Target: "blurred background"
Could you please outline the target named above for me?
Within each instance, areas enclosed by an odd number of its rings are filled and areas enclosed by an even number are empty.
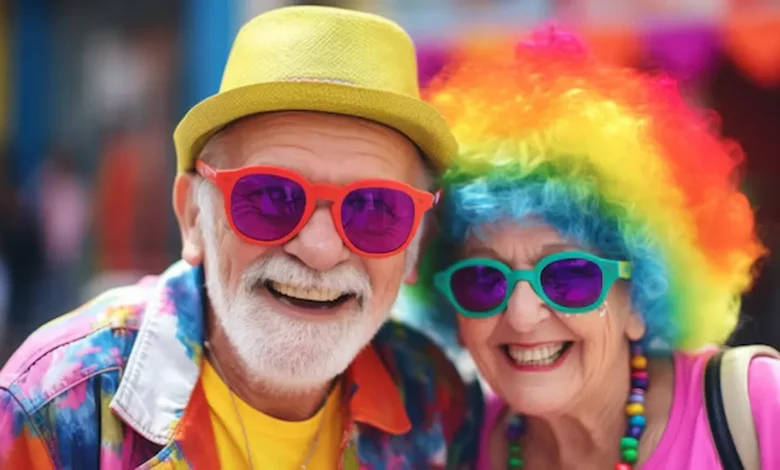
[[[240,25],[261,12],[287,4],[321,4],[377,12],[400,22],[418,44],[421,83],[437,71],[453,45],[476,38],[517,36],[536,24],[552,20],[578,30],[604,59],[628,66],[664,71],[680,79],[689,98],[715,109],[721,116],[724,133],[741,141],[748,157],[745,167],[750,198],[758,208],[761,237],[777,255],[768,259],[752,293],[744,301],[744,321],[733,343],[761,342],[780,347],[780,1],[690,0],[373,0],[310,2],[269,0],[0,0],[0,363],[35,327],[73,308],[108,287],[133,282],[145,273],[158,273],[179,257],[179,237],[169,201],[176,166],[170,134],[188,108],[217,90],[231,41]]]

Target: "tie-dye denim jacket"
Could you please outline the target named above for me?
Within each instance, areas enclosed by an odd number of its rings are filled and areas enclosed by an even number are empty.
[[[75,469],[218,469],[219,465],[207,404],[199,378],[204,339],[202,270],[179,261],[158,278],[147,278],[136,285],[109,291],[76,311],[43,326],[27,340],[0,372],[0,470]],[[400,324],[388,322],[347,371],[344,401],[345,419],[341,468],[376,470],[471,468],[475,452],[479,406],[468,406],[481,400],[474,387],[465,387],[453,366],[429,340]]]

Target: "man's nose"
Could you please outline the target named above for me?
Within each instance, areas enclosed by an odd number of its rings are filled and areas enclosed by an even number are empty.
[[[350,257],[350,252],[339,235],[328,207],[318,207],[301,231],[290,241],[284,245],[284,251],[297,258],[311,268],[321,271],[326,271],[333,268]]]

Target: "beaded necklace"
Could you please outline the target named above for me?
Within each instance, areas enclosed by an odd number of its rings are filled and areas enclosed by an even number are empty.
[[[627,431],[620,441],[621,461],[615,465],[614,470],[631,470],[638,459],[638,452],[639,442],[646,425],[645,408],[645,397],[648,387],[647,359],[639,343],[631,343],[631,392],[625,408],[627,419]],[[526,430],[526,420],[524,416],[518,414],[511,417],[506,429],[506,437],[508,446],[507,469],[516,470],[524,468],[524,452],[520,441]]]

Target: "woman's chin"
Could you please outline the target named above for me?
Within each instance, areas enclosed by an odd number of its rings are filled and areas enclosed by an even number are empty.
[[[566,409],[573,398],[570,393],[565,392],[565,388],[561,389],[541,388],[528,388],[526,389],[515,389],[504,393],[501,391],[497,392],[500,398],[516,413],[531,416],[548,416],[560,414]]]
[[[497,353],[503,356],[498,359],[502,366],[497,368],[497,373],[491,385],[494,391],[515,411],[522,414],[537,415],[553,413],[562,409],[576,397],[573,392],[581,388],[579,365],[581,362],[578,357],[580,350],[579,344],[575,343],[567,346],[560,356],[553,361],[548,363],[535,364],[519,363],[504,351]]]

